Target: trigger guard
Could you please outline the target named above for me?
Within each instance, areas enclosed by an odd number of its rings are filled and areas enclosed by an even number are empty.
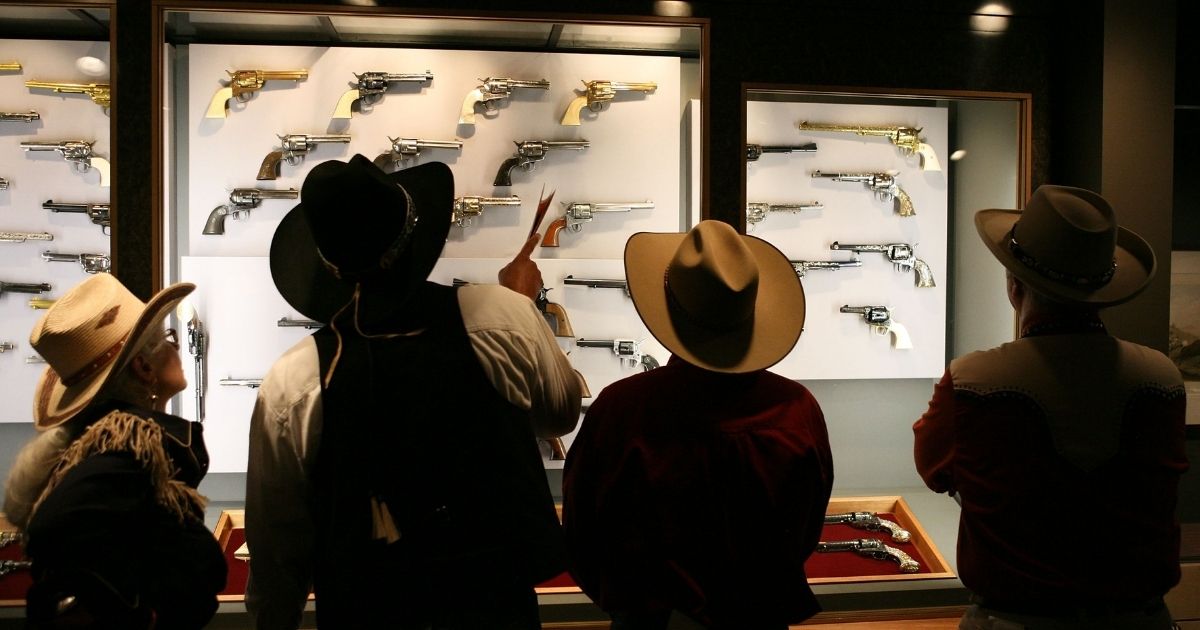
[[[240,92],[235,95],[236,100],[242,103],[246,103],[253,98],[253,92]]]

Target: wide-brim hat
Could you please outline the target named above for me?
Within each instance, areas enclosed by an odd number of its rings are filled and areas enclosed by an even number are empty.
[[[1111,306],[1130,300],[1146,288],[1156,272],[1156,258],[1149,244],[1137,234],[1118,225],[1114,211],[1108,202],[1096,193],[1084,189],[1061,186],[1043,185],[1036,190],[1024,210],[990,209],[977,212],[975,218],[977,230],[984,243],[1005,268],[1033,290],[1059,302],[1096,307]]]
[[[30,336],[31,346],[49,363],[36,386],[33,404],[34,425],[39,430],[49,429],[68,421],[86,407],[132,359],[136,351],[162,332],[158,326],[196,286],[189,283],[179,283],[166,288],[144,303],[110,274],[102,273],[88,278],[57,299],[36,324]]]
[[[270,251],[270,267],[273,280],[282,297],[303,316],[325,323],[351,299],[356,280],[369,273],[393,273],[411,287],[425,280],[438,260],[449,232],[454,198],[453,174],[445,164],[434,162],[387,174],[362,155],[356,155],[347,162],[332,160],[319,164],[307,175],[301,191],[301,203],[286,214],[273,235]]]
[[[628,286],[639,315],[653,336],[671,353],[694,365],[715,372],[742,373],[765,369],[782,360],[792,350],[802,331],[805,317],[805,298],[800,279],[785,255],[772,245],[757,237],[740,235],[728,223],[704,220],[687,233],[636,233],[626,243],[624,257]]]

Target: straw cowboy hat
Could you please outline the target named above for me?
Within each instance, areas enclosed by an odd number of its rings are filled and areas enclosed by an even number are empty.
[[[333,160],[320,163],[309,172],[301,188],[301,202],[286,215],[274,233],[270,251],[270,267],[273,280],[284,299],[299,312],[315,321],[326,322],[353,297],[356,281],[376,273],[400,274],[410,287],[424,281],[437,262],[449,231],[454,197],[453,174],[445,164],[434,162],[387,174],[362,155],[356,155],[347,162]]]
[[[82,411],[131,360],[137,350],[162,332],[159,325],[181,300],[194,290],[194,284],[180,283],[167,287],[144,303],[110,274],[101,272],[75,286],[56,301],[37,322],[30,337],[31,346],[49,363],[37,385],[34,398],[34,420],[36,429],[43,430],[60,425]]]
[[[657,340],[672,353],[694,365],[716,372],[741,373],[767,368],[784,358],[795,345],[804,326],[805,298],[801,282],[785,255],[764,240],[739,234],[725,222],[703,221],[687,233],[636,233],[627,242],[624,257],[629,290],[640,317]]]
[[[993,209],[979,211],[974,217],[978,233],[995,257],[1015,276],[1032,289],[1056,301],[1098,307],[1115,305],[1130,300],[1147,287],[1156,270],[1156,260],[1150,245],[1134,232],[1118,226],[1113,208],[1099,194],[1083,189],[1061,186],[1043,185],[1035,191],[1024,211]]]

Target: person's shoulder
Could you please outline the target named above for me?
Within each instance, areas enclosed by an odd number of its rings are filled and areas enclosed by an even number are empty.
[[[276,360],[264,377],[259,393],[260,398],[275,406],[285,406],[293,399],[304,392],[320,385],[319,374],[319,360],[316,344],[312,336],[308,335],[301,339]]]
[[[469,332],[485,329],[495,329],[520,330],[540,321],[536,308],[531,300],[505,287],[495,284],[472,284],[458,287],[457,298],[465,327]]]
[[[1165,387],[1183,387],[1183,377],[1177,365],[1163,353],[1155,349],[1132,342],[1114,338],[1120,347],[1123,361],[1144,380]]]

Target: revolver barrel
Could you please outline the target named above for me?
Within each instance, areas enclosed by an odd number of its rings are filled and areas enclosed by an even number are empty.
[[[0,113],[0,122],[31,122],[35,120],[40,120],[40,114],[35,111],[31,110],[26,113],[18,113],[8,112]]]
[[[50,284],[46,283],[12,283],[0,281],[0,294],[6,292],[10,292],[32,294],[38,294],[50,291],[52,288]]]
[[[17,243],[22,243],[28,241],[53,241],[53,235],[47,232],[37,233],[22,232],[0,231],[0,242]]]

